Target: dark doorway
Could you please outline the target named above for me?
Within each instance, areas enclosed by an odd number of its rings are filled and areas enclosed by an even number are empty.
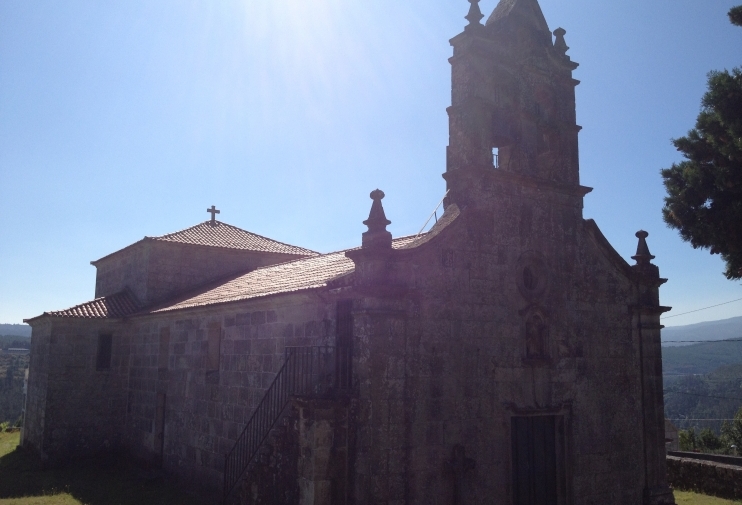
[[[565,504],[564,453],[564,425],[563,416],[521,416],[512,418],[513,498],[514,505],[561,505]]]

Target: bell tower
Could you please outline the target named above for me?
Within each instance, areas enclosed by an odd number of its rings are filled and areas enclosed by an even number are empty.
[[[466,18],[469,22],[464,31],[450,41],[455,53],[450,60],[452,67],[452,104],[448,109],[450,138],[447,153],[447,179],[451,190],[451,174],[458,171],[477,172],[501,171],[576,189],[579,184],[578,135],[581,128],[576,124],[575,103],[575,88],[580,82],[572,78],[572,72],[579,66],[568,57],[563,28],[550,32],[537,0],[502,0],[484,25],[477,0],[469,0],[471,7]]]

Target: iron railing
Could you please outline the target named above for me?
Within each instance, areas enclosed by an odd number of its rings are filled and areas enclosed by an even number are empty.
[[[224,499],[225,503],[255,458],[261,446],[269,435],[271,430],[281,418],[292,396],[321,396],[327,394],[335,387],[345,388],[350,379],[343,378],[349,371],[349,365],[339,363],[345,359],[337,359],[346,352],[336,353],[334,347],[324,346],[312,346],[310,347],[287,347],[285,351],[285,361],[230,452],[226,455],[224,475]]]

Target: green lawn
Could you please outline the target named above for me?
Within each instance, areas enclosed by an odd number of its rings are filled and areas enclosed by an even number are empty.
[[[84,503],[78,500],[77,500],[68,493],[61,493],[57,495],[3,499],[0,499],[0,505],[81,505]]]
[[[732,501],[698,494],[689,492],[675,491],[675,497],[677,505],[742,505],[742,501]]]
[[[85,462],[68,465],[58,469],[40,470],[32,457],[22,450],[16,450],[19,440],[19,433],[0,433],[0,505],[142,505],[146,504],[167,505],[204,505],[202,501],[182,492],[174,485],[162,479],[152,479],[152,475],[123,460],[113,459],[107,461]]]

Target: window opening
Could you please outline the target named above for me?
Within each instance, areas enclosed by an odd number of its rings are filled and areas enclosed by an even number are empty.
[[[494,168],[499,168],[499,148],[495,146],[492,150],[493,164]]]
[[[98,341],[96,363],[96,370],[100,371],[104,370],[108,370],[111,368],[112,348],[112,335],[108,334],[98,335]]]

